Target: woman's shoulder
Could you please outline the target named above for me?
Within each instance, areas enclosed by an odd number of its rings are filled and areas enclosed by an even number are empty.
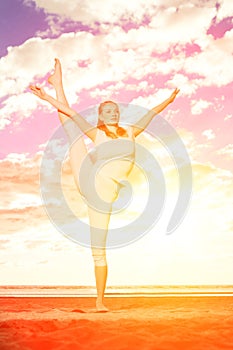
[[[126,124],[128,125],[124,125],[123,127],[126,131],[129,137],[132,137],[133,135],[133,125]]]
[[[94,142],[96,143],[100,143],[104,141],[104,139],[105,141],[107,137],[104,131],[97,127],[96,129],[96,133]]]

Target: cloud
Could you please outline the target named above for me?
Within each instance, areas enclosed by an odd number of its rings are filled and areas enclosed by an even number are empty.
[[[146,3],[142,0],[136,0],[133,2],[127,2],[123,0],[113,0],[100,2],[97,0],[77,2],[61,0],[59,3],[55,0],[48,1],[44,0],[24,0],[24,4],[29,6],[35,4],[37,8],[43,9],[48,15],[52,28],[54,23],[50,18],[55,15],[64,21],[68,19],[72,21],[81,23],[88,26],[98,27],[102,24],[114,24],[119,23],[124,24],[128,22],[139,24],[146,19],[154,19],[155,25],[160,26],[169,22],[176,25],[175,29],[187,24],[188,34],[178,33],[183,35],[189,35],[190,31],[194,32],[193,26],[198,31],[203,24],[203,21],[200,21],[200,13],[203,14],[202,18],[214,17],[216,13],[216,3],[213,1],[206,1],[204,4],[198,0],[193,0],[186,4],[181,0],[168,0],[164,1],[160,0],[155,3],[153,0],[148,0]],[[218,13],[219,17],[229,15],[230,2],[226,7],[225,0],[218,3],[221,5]],[[194,20],[195,26],[189,24]]]
[[[180,73],[176,74],[167,82],[167,86],[178,87],[181,89],[182,95],[192,96],[197,90],[200,84],[200,79],[193,79],[188,77],[183,74],[178,74]]]
[[[19,231],[29,227],[36,227],[49,220],[45,211],[45,205],[41,197],[40,170],[40,165],[43,154],[40,150],[35,156],[31,158],[26,154],[11,153],[4,159],[0,161],[0,171],[1,175],[0,196],[1,200],[0,209],[4,229],[4,233],[11,232],[11,233]],[[83,201],[77,191],[68,160],[65,160],[61,176],[61,184],[67,204],[77,217],[81,218],[87,216],[87,210]],[[51,180],[50,191],[54,190],[54,196],[51,194],[51,200],[46,201],[46,205],[55,208],[60,204],[59,199],[55,193],[58,185],[50,175],[48,180]],[[52,160],[47,175],[52,174],[56,165],[56,160]],[[58,148],[63,146],[59,142],[55,142],[51,145]]]
[[[194,115],[198,115],[202,114],[203,110],[207,109],[208,107],[212,105],[212,103],[208,101],[200,99],[201,100],[192,100],[191,105],[191,113]]]
[[[2,190],[9,190],[9,186],[15,185],[16,187],[11,189],[10,193],[18,193],[17,186],[28,186],[30,189],[30,193],[34,194],[38,190],[39,178],[39,163],[41,158],[40,154],[36,154],[33,158],[28,158],[28,154],[23,154],[11,153],[4,159],[0,161],[1,176],[0,176],[2,184],[3,182],[8,186],[2,186]],[[34,191],[32,190],[34,187]]]
[[[232,118],[233,115],[231,114],[227,114],[224,119],[224,121],[226,121]]]
[[[149,26],[156,29],[156,33],[158,38],[160,39],[157,44],[158,49],[163,47],[168,48],[168,44],[183,43],[192,42],[196,39],[203,36],[206,32],[210,25],[212,20],[215,15],[216,11],[215,5],[210,6],[206,6],[199,3],[199,6],[189,2],[185,4],[181,4],[178,9],[174,6],[168,7],[168,5],[165,9],[161,9],[153,18]]]
[[[229,144],[223,148],[221,148],[221,149],[217,151],[217,154],[221,155],[225,155],[231,157],[229,158],[233,158],[233,144]]]
[[[217,20],[220,21],[227,17],[232,17],[233,15],[233,4],[231,0],[222,0],[218,2],[220,6],[219,7],[217,14]]]
[[[1,205],[0,204],[3,223],[4,232],[15,232],[24,228],[23,227],[32,225],[42,218],[45,218],[45,213],[43,212],[41,200],[39,193],[39,179],[38,175],[39,159],[38,154],[33,158],[28,158],[26,154],[19,154],[13,153],[8,155],[5,159],[0,161],[1,183],[0,189]]]
[[[160,89],[153,94],[144,97],[140,96],[132,100],[131,103],[132,104],[144,107],[148,109],[148,110],[156,106],[162,102],[166,99],[171,95],[172,91],[171,89],[166,88],[164,89]]]
[[[37,99],[27,91],[28,84],[35,82],[42,83],[51,94],[53,90],[44,82],[53,65],[53,58],[59,56],[62,60],[65,87],[70,103],[84,109],[98,99],[115,96],[124,97],[127,102],[148,108],[152,107],[169,96],[174,86],[179,86],[184,97],[176,110],[165,111],[164,117],[176,123],[181,112],[190,113],[188,97],[192,98],[191,110],[198,116],[209,107],[220,111],[223,105],[223,100],[210,99],[214,94],[214,87],[224,86],[232,82],[232,38],[233,32],[228,30],[223,37],[216,39],[206,31],[217,21],[221,21],[232,13],[231,1],[219,0],[216,7],[216,1],[206,1],[194,0],[188,3],[181,0],[152,1],[136,0],[132,2],[123,0],[99,1],[66,1],[24,0],[25,5],[35,4],[46,11],[49,29],[17,47],[8,47],[8,54],[0,60],[1,107],[0,116],[1,129],[12,123],[18,123],[32,115],[32,111],[41,109],[52,110],[49,106]],[[25,276],[25,283],[29,283],[27,269],[21,271],[22,275],[16,273],[14,267],[20,264],[25,268],[32,263],[38,269],[44,264],[44,270],[40,270],[40,281],[50,282],[55,270],[59,271],[58,276],[51,281],[61,281],[60,270],[56,266],[63,267],[68,252],[72,250],[76,258],[76,245],[68,244],[50,223],[42,205],[40,194],[39,168],[45,145],[41,145],[40,150],[33,158],[26,153],[22,154],[12,153],[0,162],[1,183],[0,188],[2,223],[4,230],[1,234],[4,240],[4,261],[9,263],[9,256],[13,256],[11,276]],[[208,250],[208,257],[222,247],[222,251],[232,248],[232,173],[208,164],[197,162],[198,157],[211,149],[210,141],[202,144],[195,139],[194,134],[185,130],[179,130],[180,135],[186,146],[193,163],[194,181],[194,193],[189,215],[185,225],[178,233],[192,237],[191,242],[198,238],[201,243],[198,249],[203,249],[200,258],[207,262],[205,254]],[[178,185],[176,170],[172,161],[164,148],[146,136],[139,136],[138,141],[147,146],[159,161],[166,177],[168,193],[176,200]],[[71,209],[82,217],[86,219],[86,208],[77,193],[68,161],[64,162],[62,177],[63,193]],[[134,218],[139,207],[140,191],[146,192],[142,177],[136,169],[130,179],[139,192],[127,213],[122,213],[121,219]],[[232,159],[233,155],[233,146],[230,144],[217,151],[218,155]],[[209,141],[214,137],[215,130],[210,129],[205,123],[203,134]],[[200,87],[212,88],[200,100],[197,94]],[[65,264],[66,270],[78,265],[75,259]],[[172,247],[173,254],[183,253],[187,260],[189,253]],[[51,147],[62,149],[62,145],[55,141]],[[58,199],[54,198],[49,205],[59,205]],[[68,247],[63,256],[56,253],[64,251],[64,247]],[[225,118],[229,124],[230,109]],[[48,167],[49,172],[53,170],[53,162]],[[50,257],[58,259],[52,263]],[[48,35],[57,36],[52,40]],[[9,273],[6,269],[5,281]],[[141,246],[138,251],[143,255]],[[166,237],[166,249],[169,242]],[[169,200],[169,210],[172,205]],[[213,236],[218,237],[214,242]],[[64,280],[68,275],[64,273]]]
[[[118,23],[120,19],[130,19],[134,22],[141,22],[147,12],[151,11],[155,8],[153,0],[148,0],[145,7],[145,2],[142,0],[137,0],[133,2],[127,2],[123,0],[118,0],[104,1],[101,3],[97,0],[92,0],[92,2],[85,0],[81,2],[69,1],[62,0],[58,2],[55,0],[48,1],[44,0],[27,0],[23,2],[27,5],[30,5],[30,3],[35,3],[38,8],[42,8],[46,12],[50,14],[54,14],[68,18],[74,21],[82,22],[83,24],[96,26],[96,22]]]
[[[224,194],[225,190],[226,198],[223,197],[224,200],[226,200],[228,191],[233,185],[232,179],[233,175],[230,171],[215,167],[214,165],[195,162],[193,162],[193,170],[196,179],[197,189],[200,195],[201,191],[206,192],[212,187],[216,189],[212,191],[213,196],[215,196],[215,193],[219,195]],[[207,201],[211,202],[211,195]],[[218,206],[218,202],[215,202],[217,207]]]
[[[216,136],[214,132],[212,131],[214,130],[208,129],[206,131],[205,129],[202,133],[202,135],[206,137],[208,139],[206,140],[211,140],[215,138]]]
[[[0,210],[2,226],[4,229],[1,230],[1,234],[11,234],[23,231],[27,229],[31,228],[31,234],[36,233],[40,224],[48,221],[46,214],[42,206],[31,206],[25,207],[24,208],[10,209],[2,209]],[[25,201],[23,205],[26,205]]]
[[[208,155],[210,152],[213,146],[213,142],[209,141],[208,143],[206,140],[202,142],[197,138],[195,132],[188,131],[185,129],[180,128],[182,129],[177,129],[177,131],[185,146],[192,164],[194,163],[195,164],[201,160],[204,161],[208,159]]]
[[[225,238],[224,234],[232,235],[231,226],[232,228],[232,198],[230,194],[233,190],[233,177],[232,172],[214,166],[210,163],[203,163],[195,161],[192,161],[193,179],[193,193],[189,211],[187,215],[189,217],[187,224],[189,227],[193,226],[192,231],[191,238],[194,244],[197,244],[196,239],[200,242],[200,248],[202,247],[209,251],[209,244],[213,248],[210,240],[216,239],[216,251],[218,244],[228,247],[229,242]],[[171,169],[170,176],[172,177],[175,170]],[[232,240],[233,236],[230,236],[229,240]]]
[[[55,13],[76,19],[76,15],[84,23],[93,23],[99,21],[99,31],[94,35],[87,31],[70,32],[53,39],[31,38],[18,47],[9,47],[7,56],[3,57],[0,62],[0,83],[2,87],[0,94],[5,99],[1,113],[1,129],[5,127],[13,121],[20,122],[23,116],[29,117],[31,112],[41,104],[50,110],[49,105],[40,101],[26,91],[30,83],[43,81],[53,65],[53,57],[62,57],[65,89],[71,104],[80,102],[81,94],[90,91],[89,97],[84,99],[89,103],[97,98],[111,97],[111,94],[124,87],[129,91],[135,88],[135,94],[141,91],[148,95],[158,79],[163,76],[168,76],[169,86],[182,85],[183,93],[188,96],[194,95],[199,86],[208,86],[212,84],[219,86],[226,84],[233,80],[231,75],[232,59],[232,32],[227,32],[224,37],[217,40],[205,34],[216,13],[215,3],[209,2],[204,5],[197,1],[187,4],[180,1],[173,2],[167,1],[165,7],[160,1],[156,7],[152,0],[146,3],[140,0],[132,3],[114,0],[106,2],[104,6],[99,6],[99,1],[85,2],[81,5],[74,2],[54,1],[49,2],[38,0],[35,4],[50,13]],[[127,17],[129,22],[142,20],[146,14],[148,21],[134,28],[125,30],[123,24],[119,22],[119,18]],[[200,50],[187,56],[185,52],[187,44],[199,46]],[[113,27],[103,23],[102,20],[106,15],[111,23],[117,20]],[[138,81],[133,84],[126,82],[132,77]],[[153,81],[147,84],[149,75],[153,75]],[[110,85],[105,89],[104,83]],[[24,3],[30,4],[30,0]],[[129,95],[129,99],[135,98]],[[110,6],[113,11],[109,11]]]
[[[77,251],[78,247],[58,233],[54,227],[50,224],[43,209],[34,199],[32,189],[29,185],[35,179],[41,154],[34,158],[29,158],[27,154],[12,154],[0,163],[2,178],[11,181],[7,188],[5,181],[1,182],[1,198],[9,193],[12,204],[18,198],[19,207],[7,205],[1,212],[5,231],[1,235],[5,243],[2,249],[1,263],[5,264],[5,270],[1,272],[2,281],[8,281],[9,275],[12,281],[33,281],[34,274],[28,274],[27,279],[23,277],[28,265],[35,267],[39,283],[48,283],[48,276],[52,277],[55,283],[66,281],[66,275],[54,277],[54,269],[58,260],[68,270],[73,268],[76,259],[86,258],[82,250]],[[172,246],[171,251],[174,256],[178,253],[183,254],[187,264],[194,259],[199,259],[206,262],[215,261],[219,255],[219,246],[227,255],[232,246],[232,212],[231,208],[233,184],[232,173],[208,164],[193,162],[194,190],[191,206],[186,220],[173,237],[178,239],[173,243],[166,238],[166,247],[164,251],[169,252],[169,241]],[[149,138],[142,135],[140,142],[153,150],[158,158],[165,161],[168,156],[163,151],[163,147],[156,144]],[[177,184],[174,179],[177,179],[175,166],[165,170],[168,181],[168,196],[166,205],[171,206],[170,193],[174,194],[174,188]],[[76,192],[71,182],[71,171],[67,169],[63,176],[68,176],[65,186],[69,196],[73,196],[70,200],[73,204],[77,202]],[[136,203],[133,203],[129,216],[123,213],[121,223],[125,224],[126,219],[134,219],[138,210]],[[183,130],[182,139],[186,141],[187,145],[193,145],[193,135]],[[144,255],[141,249],[142,240],[138,249],[130,247],[132,255],[126,255],[133,258],[135,252]],[[143,181],[135,176],[132,180],[136,186]],[[162,259],[161,245],[156,259],[161,263]],[[152,254],[153,240],[149,246],[145,244],[145,248]],[[78,276],[70,277],[69,281],[75,281]],[[223,265],[229,263],[226,255]],[[156,235],[158,227],[150,235]],[[197,272],[200,268],[200,264],[195,266]],[[14,273],[8,269],[8,264],[13,269]],[[14,271],[23,271],[21,275]],[[139,194],[140,205],[143,205]],[[90,268],[92,267],[90,254]],[[9,256],[13,257],[9,263]],[[186,248],[190,249],[189,254]],[[216,280],[221,276],[217,275]],[[141,188],[145,192],[146,188]]]
[[[29,118],[38,106],[39,104],[39,100],[35,99],[35,97],[30,93],[23,93],[21,94],[13,95],[8,98],[2,103],[3,107],[0,110],[0,130],[6,128],[4,127],[12,123],[12,120],[14,120],[16,125],[17,124],[21,123],[20,122],[26,118]]]
[[[224,36],[218,39],[215,39],[211,36],[201,36],[194,41],[201,47],[201,52],[189,57],[185,60],[184,67],[185,72],[191,74],[195,73],[202,77],[201,86],[221,86],[226,85],[232,82],[233,78],[233,73],[230,68],[233,63],[232,50],[233,52],[233,30],[226,32]]]

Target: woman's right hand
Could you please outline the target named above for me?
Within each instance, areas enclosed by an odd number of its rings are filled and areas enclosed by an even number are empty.
[[[170,102],[173,102],[175,99],[177,95],[180,91],[177,87],[172,93],[170,97],[169,98]]]
[[[43,100],[47,100],[48,96],[42,87],[39,87],[35,85],[31,85],[30,88],[30,89],[34,95],[35,95],[41,99]]]

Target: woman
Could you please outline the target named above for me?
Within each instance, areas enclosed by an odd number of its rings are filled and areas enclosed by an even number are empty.
[[[72,143],[70,149],[70,160],[72,170],[77,187],[81,194],[87,199],[89,220],[91,236],[91,245],[95,268],[95,273],[97,293],[96,305],[97,311],[108,311],[104,304],[104,293],[106,285],[107,275],[106,248],[106,241],[112,206],[112,204],[117,198],[120,189],[119,182],[128,176],[133,166],[135,145],[135,137],[139,135],[146,127],[155,115],[159,113],[169,105],[175,98],[179,91],[178,88],[174,90],[170,97],[147,113],[134,125],[130,126],[125,129],[119,126],[120,115],[118,105],[112,101],[106,101],[99,106],[98,114],[99,113],[97,126],[93,127],[90,123],[69,106],[63,89],[61,65],[59,60],[55,58],[55,70],[48,80],[54,87],[56,92],[56,99],[47,94],[43,89],[37,86],[30,86],[31,91],[40,98],[48,102],[58,110],[59,118],[67,133],[69,138]],[[67,120],[72,120],[86,136],[91,139],[95,146],[101,146],[104,142],[112,140],[131,140],[122,147],[119,147],[117,160],[115,155],[111,146],[110,150],[102,147],[97,147],[94,163],[88,153],[85,144],[82,138],[75,141],[66,125]],[[101,202],[95,201],[94,206],[91,199],[92,194],[88,185],[80,186],[80,180],[79,176],[82,163],[86,163],[86,169],[94,169],[96,191]],[[105,203],[104,210],[100,208],[103,202]],[[107,149],[107,153],[103,151]]]

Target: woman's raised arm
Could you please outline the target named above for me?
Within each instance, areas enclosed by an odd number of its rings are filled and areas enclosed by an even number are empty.
[[[153,108],[142,117],[133,127],[133,132],[135,137],[139,135],[147,126],[150,123],[154,116],[158,114],[166,108],[169,104],[173,102],[180,90],[176,88],[170,96],[170,97],[158,105]]]
[[[78,125],[82,132],[83,132],[93,141],[95,140],[96,132],[96,127],[94,127],[88,122],[79,114],[73,109],[59,101],[55,99],[51,96],[47,94],[43,88],[36,86],[30,86],[30,89],[34,95],[35,95],[41,99],[46,101],[56,108],[56,109],[69,117]]]

